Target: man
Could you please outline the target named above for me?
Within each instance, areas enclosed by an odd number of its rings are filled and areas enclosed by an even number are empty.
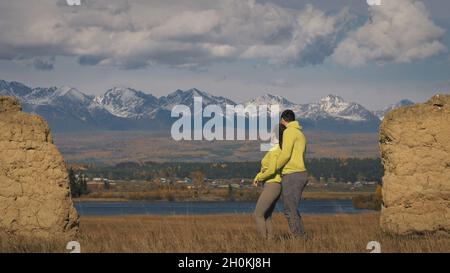
[[[304,162],[304,157],[306,146],[306,139],[301,130],[302,128],[297,120],[295,120],[295,113],[291,110],[285,110],[282,114],[280,123],[287,127],[283,135],[283,143],[282,150],[277,160],[277,169],[282,169],[282,196],[284,208],[284,212],[289,224],[290,229],[294,236],[298,237],[302,237],[306,235],[298,208],[301,199],[302,193],[308,181],[307,178],[307,174]]]

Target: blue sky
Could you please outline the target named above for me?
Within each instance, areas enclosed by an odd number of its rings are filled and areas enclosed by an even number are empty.
[[[422,102],[437,92],[450,93],[450,40],[449,36],[450,18],[446,11],[450,10],[450,2],[442,0],[417,1],[413,0],[391,0],[378,7],[369,7],[364,0],[318,1],[284,0],[249,1],[243,0],[188,0],[178,1],[110,0],[84,1],[82,7],[68,7],[63,0],[24,1],[0,1],[0,79],[15,80],[34,86],[71,85],[88,94],[99,94],[114,86],[127,86],[161,96],[178,89],[198,88],[216,95],[226,96],[236,101],[243,101],[267,93],[279,94],[299,103],[311,102],[331,93],[340,95],[349,100],[358,102],[371,109],[377,109],[404,98]]]

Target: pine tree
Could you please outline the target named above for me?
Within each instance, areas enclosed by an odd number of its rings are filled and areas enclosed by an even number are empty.
[[[77,177],[76,176],[72,168],[70,168],[69,173],[69,184],[72,198],[73,197],[79,197],[80,195],[80,190]]]

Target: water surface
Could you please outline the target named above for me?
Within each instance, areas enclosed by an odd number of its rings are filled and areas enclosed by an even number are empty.
[[[123,215],[196,215],[213,214],[236,213],[250,213],[254,211],[256,202],[152,202],[138,201],[116,202],[93,202],[85,201],[83,202],[77,202],[75,206],[80,215],[93,215],[100,216]],[[352,200],[303,200],[299,208],[301,213],[310,214],[325,214],[352,213],[367,212],[367,210],[355,209],[352,204]],[[282,212],[282,205],[279,201],[276,207],[276,212]]]

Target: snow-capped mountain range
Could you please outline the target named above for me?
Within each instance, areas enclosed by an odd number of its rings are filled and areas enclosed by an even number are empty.
[[[389,112],[395,109],[406,106],[415,104],[411,100],[405,99],[402,100],[394,104],[389,105],[382,109],[374,112],[375,115],[381,120],[383,120],[384,116]]]
[[[140,118],[151,117],[154,112],[160,107],[158,99],[152,95],[148,94],[129,88],[120,88],[116,87],[106,91],[103,95],[94,97],[93,102],[98,107],[102,107],[114,116],[125,118]]]
[[[286,99],[286,98],[276,95],[266,94],[264,95],[253,99],[245,103],[245,105],[280,105],[281,110],[290,109],[294,111],[298,117],[305,119],[316,120],[330,118],[353,121],[357,122],[360,121],[369,121],[374,119],[374,114],[359,104],[351,102],[346,102],[342,97],[335,95],[329,95],[323,98],[319,102],[304,104],[297,104]]]
[[[97,129],[102,130],[131,130],[135,129],[154,130],[170,127],[173,119],[170,114],[172,108],[176,105],[186,105],[193,110],[195,96],[202,97],[204,106],[213,104],[222,106],[229,105],[236,105],[236,102],[224,97],[216,96],[194,88],[187,90],[177,90],[166,96],[158,98],[148,93],[125,87],[115,87],[98,96],[88,95],[74,88],[65,86],[44,88],[40,87],[32,88],[20,83],[0,80],[0,95],[17,96],[21,101],[25,111],[40,114],[47,120],[54,131],[73,131]],[[305,127],[323,130],[340,131],[376,131],[381,120],[387,112],[396,108],[412,104],[410,100],[403,100],[378,111],[371,112],[359,104],[347,101],[336,95],[329,95],[314,103],[298,104],[280,96],[270,94],[266,94],[241,104],[246,105],[280,105],[281,110],[292,109]]]

